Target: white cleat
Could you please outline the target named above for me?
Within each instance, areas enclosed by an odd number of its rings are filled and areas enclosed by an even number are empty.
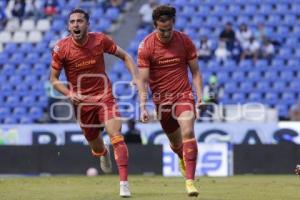
[[[108,145],[105,145],[105,147],[107,150],[107,154],[105,156],[101,156],[100,159],[100,164],[101,170],[105,173],[111,173],[112,171],[112,164],[110,156],[110,150]]]
[[[130,188],[129,190],[129,185],[128,181],[120,181],[120,196],[125,198],[129,198],[131,195]]]

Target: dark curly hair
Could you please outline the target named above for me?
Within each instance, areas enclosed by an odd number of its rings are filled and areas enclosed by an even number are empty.
[[[157,26],[157,21],[164,22],[169,21],[167,20],[173,19],[175,22],[176,12],[176,8],[173,7],[168,5],[162,5],[158,6],[153,10],[152,17],[154,25]]]
[[[89,18],[90,18],[89,14],[84,10],[80,8],[75,8],[77,9],[73,9],[69,14],[69,18],[72,14],[77,13],[79,13],[84,14],[84,18],[85,18],[87,22],[89,22]]]

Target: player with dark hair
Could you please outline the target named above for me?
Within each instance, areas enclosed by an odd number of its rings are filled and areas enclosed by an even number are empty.
[[[196,115],[195,102],[192,91],[192,87],[188,78],[188,69],[191,71],[193,83],[197,97],[197,106],[202,102],[202,78],[198,67],[197,50],[189,37],[185,34],[179,31],[173,30],[176,14],[176,9],[170,6],[162,5],[155,8],[152,14],[155,31],[149,34],[141,43],[138,50],[138,65],[142,82],[142,91],[140,91],[140,97],[141,121],[146,123],[149,119],[149,115],[145,107],[148,82],[152,93],[152,97],[155,104],[160,122],[170,142],[170,148],[180,157],[180,168],[182,173],[186,179],[186,189],[189,196],[198,196],[199,193],[194,185],[194,181],[198,151],[197,146],[197,142],[194,135],[194,123]]]
[[[81,9],[75,9],[69,14],[68,28],[70,35],[59,41],[57,43],[52,52],[51,73],[50,80],[54,88],[69,98],[73,104],[76,117],[89,144],[93,155],[100,158],[100,165],[102,170],[107,173],[111,172],[111,164],[109,152],[109,148],[105,146],[103,141],[99,134],[104,127],[109,136],[114,150],[114,154],[120,177],[120,196],[125,197],[130,197],[130,192],[127,178],[128,176],[128,151],[123,137],[120,133],[121,125],[120,115],[118,109],[115,98],[112,94],[112,86],[105,71],[105,65],[103,55],[105,53],[112,54],[124,61],[133,78],[133,82],[137,83],[137,69],[132,58],[109,37],[102,33],[88,32],[89,24],[89,14]],[[58,80],[62,69],[64,69],[69,84],[67,88],[63,83]]]

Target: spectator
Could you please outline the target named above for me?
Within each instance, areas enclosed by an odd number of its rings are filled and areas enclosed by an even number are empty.
[[[57,0],[46,0],[46,2],[44,4],[44,14],[47,16],[51,16],[55,15],[58,11],[57,8],[58,4]]]
[[[218,103],[219,105],[219,100],[223,95],[223,87],[219,85],[218,86],[218,81],[216,75],[214,74],[210,76],[209,80],[209,84],[205,86],[203,92],[204,98],[204,102],[205,104],[201,106],[201,117],[209,117],[209,118],[211,122],[213,117],[214,119],[214,117]]]
[[[291,121],[300,121],[300,100],[296,103],[298,104],[293,105],[289,111],[289,117]]]
[[[211,60],[212,54],[212,47],[211,43],[206,36],[205,36],[201,38],[200,42],[200,46],[197,52],[197,55],[200,60],[204,60],[206,63],[210,58]]]
[[[270,32],[265,28],[264,24],[260,24],[259,23],[258,28],[255,32],[255,34],[254,34],[257,41],[261,44],[263,44],[263,43],[266,39],[270,38],[269,35],[270,37]]]
[[[243,60],[247,58],[252,58],[255,63],[257,59],[259,54],[260,46],[259,42],[253,37],[251,37],[249,41],[250,42],[245,43],[242,54],[241,55],[241,60]]]
[[[140,28],[146,28],[151,29],[153,25],[152,24],[152,13],[153,9],[157,6],[157,2],[154,0],[149,0],[147,3],[143,4],[139,10],[139,13],[141,17],[142,23],[140,26]]]
[[[26,18],[30,17],[34,17],[32,18],[37,19],[41,17],[41,12],[40,14],[41,5],[40,7],[41,3],[40,0],[26,0],[25,9],[25,16]]]
[[[11,13],[13,17],[17,17],[20,21],[23,19],[25,12],[25,0],[15,0],[13,7],[11,11]]]
[[[265,39],[263,43],[262,50],[261,48],[262,57],[270,61],[274,55],[275,53],[275,48],[273,44],[267,39]]]
[[[0,9],[0,31],[1,31],[5,28],[7,20],[7,17],[3,9]]]
[[[231,52],[233,50],[236,37],[235,34],[234,30],[232,28],[232,24],[228,22],[227,24],[226,22],[225,28],[221,33],[219,37],[220,39],[221,40],[226,42],[226,48]]]
[[[224,61],[228,59],[228,58],[231,54],[227,48],[226,49],[226,45],[225,41],[221,41],[223,40],[219,41],[219,43],[217,49],[215,51],[215,55],[217,59],[217,60]]]
[[[237,30],[236,36],[237,40],[244,51],[246,44],[247,46],[249,42],[251,37],[252,37],[252,32],[249,30],[247,25],[245,24],[241,24],[238,31]]]
[[[134,119],[130,119],[127,124],[128,126],[128,130],[125,134],[124,137],[125,141],[127,144],[130,143],[135,143],[142,144],[141,134],[140,130],[139,130],[135,127],[135,123]]]

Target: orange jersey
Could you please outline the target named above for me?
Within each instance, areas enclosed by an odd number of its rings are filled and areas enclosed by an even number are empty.
[[[54,48],[52,54],[52,60],[51,65],[54,69],[59,70],[64,69],[68,81],[71,87],[71,90],[80,94],[83,95],[86,102],[93,102],[108,97],[112,97],[112,88],[111,83],[108,78],[105,72],[105,66],[103,54],[106,53],[113,54],[116,52],[117,46],[114,41],[104,34],[102,33],[88,33],[88,40],[84,45],[80,46],[74,42],[71,36],[69,36],[59,41]]]
[[[189,82],[188,75],[188,61],[197,57],[196,50],[194,45],[187,35],[181,32],[174,31],[171,41],[167,43],[162,43],[159,39],[155,32],[152,33],[145,38],[141,43],[138,50],[138,66],[141,68],[150,68],[149,84],[152,91],[153,99],[154,103],[158,104],[165,103],[172,103],[176,101],[181,95],[186,96],[192,97],[192,88]]]

